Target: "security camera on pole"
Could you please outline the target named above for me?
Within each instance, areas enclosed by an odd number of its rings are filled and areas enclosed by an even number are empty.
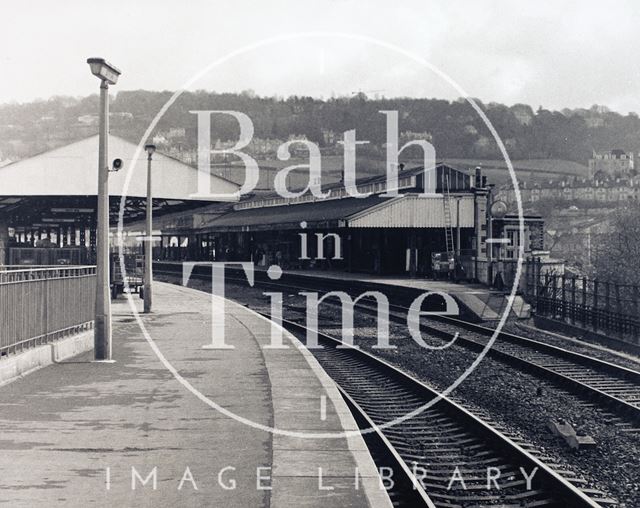
[[[102,58],[89,58],[87,61],[93,74],[100,79],[100,119],[98,165],[98,200],[96,234],[96,290],[94,336],[94,350],[95,360],[108,362],[112,362],[111,309],[109,282],[109,201],[108,178],[110,168],[108,164],[108,142],[109,102],[108,91],[109,85],[115,85],[121,72]]]

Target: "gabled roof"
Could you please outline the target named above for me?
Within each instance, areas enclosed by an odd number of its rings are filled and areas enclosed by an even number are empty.
[[[305,203],[316,202],[316,199],[309,190],[301,196],[293,198],[284,198],[275,191],[271,192],[261,192],[250,198],[242,200],[234,206],[237,210],[285,205],[297,205]],[[441,162],[436,162],[435,168],[435,192],[442,192],[445,185],[445,175],[449,176],[449,188],[451,192],[471,192],[471,177],[466,173]],[[423,176],[425,172],[424,167],[413,167],[415,168],[400,169],[398,173],[398,190],[403,191],[420,188],[424,186]],[[380,194],[387,191],[387,173],[360,178],[356,182],[357,191],[365,194],[376,193]],[[329,199],[351,199],[343,181],[326,184],[321,186],[323,192],[329,193]]]
[[[95,196],[97,192],[98,136],[97,135],[12,163],[0,168],[0,196]],[[177,200],[208,200],[203,197],[191,198],[197,191],[197,180],[198,170],[160,152],[156,152],[153,156],[152,168],[153,174],[153,198]],[[109,178],[109,195],[114,196],[122,196],[128,171],[133,164],[137,145],[113,135],[109,135],[109,162],[118,157],[125,163],[119,172],[111,172]],[[146,152],[142,151],[135,163],[126,194],[131,197],[146,197]],[[215,175],[211,175],[211,193],[228,194],[230,201],[239,188],[236,184]]]
[[[264,208],[251,208],[231,211],[215,218],[201,228],[206,231],[247,231],[300,229],[300,223],[305,221],[309,229],[323,229],[340,227],[363,228],[445,228],[444,194],[424,196],[413,193],[390,197],[375,195],[365,198],[350,198],[321,200],[300,204],[275,206]],[[473,227],[474,209],[474,199],[472,195],[461,195],[456,200],[460,207],[460,227]],[[458,225],[454,214],[453,226]]]
[[[382,201],[394,198],[382,198],[377,195],[360,199],[355,198],[324,200],[294,205],[275,206],[266,208],[253,208],[231,211],[209,222],[204,228],[219,231],[230,230],[228,231],[273,229],[276,224],[278,228],[300,228],[300,222],[305,221],[311,227],[322,224],[331,227],[335,227],[339,221],[349,216],[378,204]]]

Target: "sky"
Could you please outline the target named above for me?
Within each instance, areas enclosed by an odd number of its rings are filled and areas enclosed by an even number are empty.
[[[555,109],[604,105],[618,112],[640,112],[640,59],[637,53],[640,34],[640,3],[636,0],[583,1],[421,0],[360,0],[182,0],[104,0],[0,0],[3,22],[0,32],[0,103],[29,101],[58,95],[81,96],[97,93],[98,83],[88,70],[87,57],[102,56],[122,70],[122,76],[112,91],[141,89],[160,90],[195,89],[236,92],[250,89],[261,95],[309,95],[326,98],[335,95],[349,95],[362,91],[369,95],[456,98],[466,94],[486,102],[521,103]],[[226,58],[222,64],[206,69],[215,61]],[[204,75],[190,83],[199,72]]]

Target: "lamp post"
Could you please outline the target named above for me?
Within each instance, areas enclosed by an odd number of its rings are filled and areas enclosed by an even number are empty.
[[[100,79],[99,143],[98,164],[98,197],[96,235],[96,288],[94,338],[94,351],[95,359],[99,361],[111,361],[112,357],[111,334],[111,308],[109,282],[109,204],[108,177],[109,172],[108,159],[108,130],[109,114],[108,91],[109,85],[115,85],[120,74],[119,70],[101,58],[90,58],[86,60],[93,74]]]
[[[146,209],[146,240],[144,249],[145,257],[144,286],[144,313],[150,313],[152,304],[152,251],[153,245],[152,240],[153,236],[152,227],[152,173],[151,169],[152,163],[152,157],[157,147],[151,143],[144,146],[147,153],[147,186]]]

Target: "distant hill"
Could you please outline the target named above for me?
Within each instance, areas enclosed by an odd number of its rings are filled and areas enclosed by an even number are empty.
[[[249,92],[235,93],[219,93],[202,91],[186,92],[168,109],[153,133],[164,145],[159,149],[187,154],[192,158],[196,147],[196,117],[190,110],[231,110],[244,112],[250,116],[255,126],[254,138],[260,138],[270,151],[272,142],[286,141],[291,136],[302,136],[316,143],[329,155],[338,155],[343,132],[356,128],[358,140],[368,140],[369,144],[358,146],[358,155],[373,160],[383,160],[386,137],[384,110],[398,110],[400,141],[428,138],[435,147],[438,158],[474,165],[480,159],[497,172],[503,168],[500,152],[487,128],[471,106],[464,100],[449,101],[437,99],[389,98],[370,99],[363,92],[351,97],[340,97],[323,100],[310,97],[260,97]],[[640,152],[640,118],[635,114],[621,115],[599,105],[584,109],[551,111],[522,104],[507,106],[495,103],[479,103],[507,147],[511,158],[519,163],[522,170],[543,173],[580,174],[592,152],[619,148],[636,153]],[[0,105],[0,161],[7,159],[15,160],[95,134],[97,130],[98,97],[94,95],[85,98],[59,97],[29,103]],[[111,132],[133,142],[138,142],[153,118],[172,95],[171,91],[158,92],[138,90],[119,92],[112,100]],[[212,141],[229,142],[238,139],[237,121],[228,115],[217,115],[212,123]],[[412,147],[402,154],[410,160],[420,155],[419,147]],[[275,159],[275,149],[270,155],[264,159]]]
[[[534,159],[532,160],[512,160],[512,165],[516,171],[527,171],[538,174],[542,176],[547,173],[555,175],[578,176],[586,176],[588,172],[588,166],[576,162],[558,159]],[[446,162],[461,169],[470,168],[480,165],[485,169],[508,171],[505,160],[454,159],[446,159]]]
[[[518,180],[531,183],[536,180],[544,180],[578,176],[587,176],[589,170],[586,166],[570,161],[555,159],[544,159],[542,160],[522,160],[512,161]],[[506,163],[502,160],[460,159],[444,159],[445,163],[460,170],[473,172],[476,166],[482,166],[483,174],[488,177],[490,182],[497,185],[507,182],[510,178]],[[256,189],[271,191],[274,187],[274,178],[278,171],[284,167],[309,163],[305,158],[292,158],[287,161],[263,160],[258,161],[261,174]],[[322,157],[322,183],[330,183],[340,181],[344,172],[343,156],[333,155]],[[356,160],[356,174],[358,179],[385,174],[386,169],[386,160],[361,157]],[[243,184],[245,176],[243,164],[239,162],[232,164],[221,164],[213,167],[213,173],[239,184]],[[288,188],[297,189],[307,185],[309,177],[307,169],[293,170],[287,178]],[[424,161],[417,159],[406,160],[407,168],[421,166]]]
[[[571,161],[556,159],[534,159],[532,160],[512,160],[512,165],[516,173],[517,178],[531,182],[531,181],[541,179],[552,179],[566,177],[588,177],[588,168],[586,165]],[[462,170],[472,170],[478,165],[482,167],[483,173],[488,176],[492,183],[498,184],[502,183],[510,178],[507,166],[504,160],[453,159],[446,159],[446,162],[452,166]]]
[[[286,161],[272,160],[258,160],[260,176],[255,190],[272,192],[275,187],[274,179],[279,170],[289,166],[308,164],[308,159],[300,158],[292,158]],[[344,156],[330,155],[322,157],[322,183],[327,184],[341,181],[344,173]],[[386,170],[386,162],[382,160],[376,160],[362,157],[356,159],[356,175],[358,179],[384,174]],[[222,164],[213,166],[211,171],[215,174],[240,185],[244,184],[245,176],[244,165],[240,162],[236,164]],[[290,172],[286,180],[288,189],[303,189],[309,182],[309,173],[307,169],[297,169]]]

